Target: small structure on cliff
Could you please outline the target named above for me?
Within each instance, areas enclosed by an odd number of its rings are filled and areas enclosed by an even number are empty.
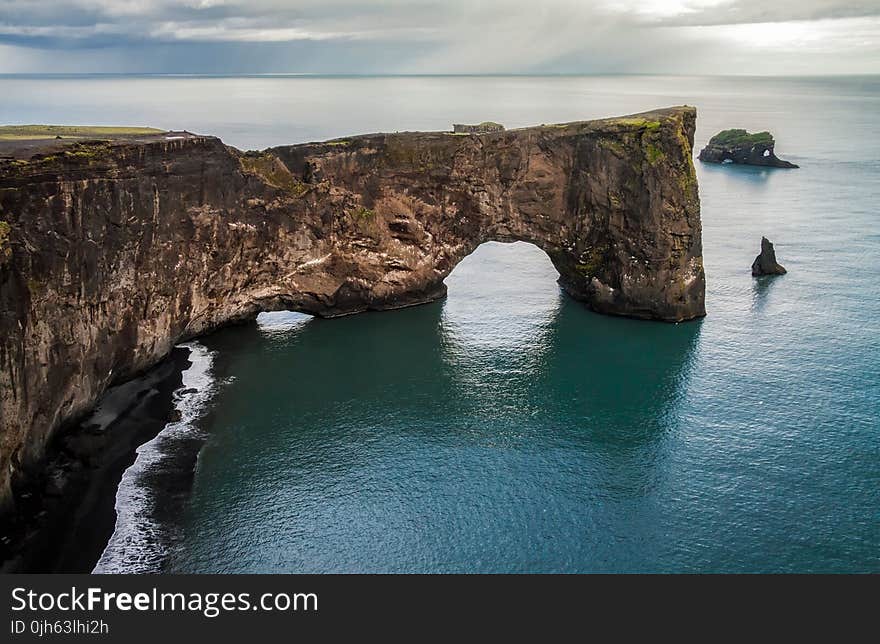
[[[460,124],[453,124],[453,133],[458,134],[481,134],[505,131],[505,127],[501,124],[489,121],[486,121],[476,125]]]
[[[781,265],[777,261],[773,244],[766,237],[762,237],[761,244],[761,251],[752,264],[752,275],[756,277],[768,275],[779,275],[786,274],[787,270]]]
[[[772,133],[764,131],[752,134],[743,129],[729,129],[721,132],[712,137],[707,145],[700,153],[698,157],[700,161],[712,163],[730,163],[785,168],[799,168],[796,164],[780,159],[774,153],[775,142]]]

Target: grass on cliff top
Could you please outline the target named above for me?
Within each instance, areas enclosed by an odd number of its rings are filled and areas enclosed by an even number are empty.
[[[162,133],[164,130],[146,127],[84,126],[33,125],[9,125],[0,127],[0,140],[22,140],[53,139],[57,136],[75,138],[94,138],[136,136],[150,135]]]
[[[644,128],[651,131],[659,129],[661,125],[660,121],[649,120],[641,117],[620,117],[616,118],[610,119],[613,123],[631,127]]]
[[[296,178],[279,158],[269,153],[261,153],[246,153],[240,159],[240,164],[245,171],[259,176],[267,183],[275,187],[283,190],[294,196],[302,196],[308,190],[308,186]]]
[[[772,134],[766,131],[751,134],[743,129],[729,129],[721,132],[712,137],[709,142],[710,144],[726,146],[750,146],[758,144],[771,144],[774,140]]]

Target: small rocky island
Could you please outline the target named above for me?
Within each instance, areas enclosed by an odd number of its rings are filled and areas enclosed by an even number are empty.
[[[766,237],[762,237],[761,244],[761,251],[752,264],[752,275],[756,277],[770,275],[779,275],[786,274],[787,270],[777,262],[774,246]]]
[[[721,132],[712,137],[707,145],[700,153],[698,157],[700,161],[711,163],[728,163],[783,168],[799,168],[796,164],[780,159],[774,153],[775,142],[772,134],[765,131],[752,134],[743,129],[729,129]]]

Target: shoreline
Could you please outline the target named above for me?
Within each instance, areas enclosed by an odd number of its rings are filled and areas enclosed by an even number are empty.
[[[163,361],[138,377],[109,389],[88,416],[57,435],[50,444],[41,467],[16,492],[17,509],[0,524],[0,531],[4,536],[0,546],[0,573],[91,573],[113,535],[116,521],[116,497],[124,472],[136,461],[138,448],[155,438],[169,423],[179,419],[172,395],[183,386],[183,372],[192,366],[189,348],[175,347]]]
[[[215,353],[199,341],[178,346],[189,351],[188,368],[181,372],[182,384],[172,392],[173,418],[153,437],[136,448],[134,461],[123,473],[115,494],[116,520],[111,534],[92,572],[98,574],[144,574],[165,572],[173,554],[182,537],[181,519],[192,488],[198,456],[205,441],[205,435],[198,425],[216,390],[212,370]]]

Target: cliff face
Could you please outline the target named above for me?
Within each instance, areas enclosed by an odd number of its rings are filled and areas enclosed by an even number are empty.
[[[289,309],[327,316],[408,306],[436,299],[445,293],[444,279],[458,262],[486,241],[528,241],[547,251],[566,291],[598,312],[671,321],[704,316],[704,285],[698,193],[691,155],[696,110],[684,107],[621,118],[465,136],[442,133],[378,134],[243,154],[208,136],[165,137],[145,142],[88,143],[25,160],[0,162],[0,499],[9,507],[13,481],[40,459],[47,441],[60,425],[86,411],[107,387],[159,361],[180,340],[265,310]]]

